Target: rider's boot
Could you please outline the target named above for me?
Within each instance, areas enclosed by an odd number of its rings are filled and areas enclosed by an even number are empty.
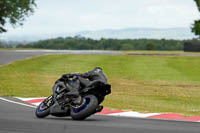
[[[101,112],[103,109],[103,107],[104,106],[100,105],[96,108],[96,112]]]

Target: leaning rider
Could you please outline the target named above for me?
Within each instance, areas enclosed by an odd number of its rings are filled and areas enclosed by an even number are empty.
[[[70,95],[77,99],[73,102],[76,104],[80,105],[82,103],[82,99],[80,95],[79,94],[79,89],[82,87],[86,87],[91,85],[95,83],[101,81],[99,82],[107,83],[107,78],[105,74],[103,73],[102,68],[98,67],[95,67],[94,69],[83,74],[79,73],[73,73],[61,75],[63,76],[58,80],[55,82],[59,85],[66,88],[68,91],[67,95]],[[76,85],[72,86],[62,83],[65,82],[69,78],[73,78],[77,79],[75,84]],[[103,108],[103,106],[99,106],[99,110],[102,110]]]

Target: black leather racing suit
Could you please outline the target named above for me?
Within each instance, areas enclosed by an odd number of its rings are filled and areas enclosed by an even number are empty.
[[[105,74],[103,72],[101,68],[97,67],[98,68],[95,68],[91,71],[85,72],[87,73],[82,74],[79,76],[78,77],[79,80],[81,85],[85,87],[88,86],[92,85],[94,82],[98,82],[100,81],[104,83],[107,83],[107,78]]]
[[[67,95],[72,95],[76,97],[80,96],[79,95],[79,92],[78,92],[81,87],[85,87],[89,86],[95,82],[99,82],[100,81],[104,83],[107,83],[107,79],[106,75],[105,75],[100,67],[98,67],[94,68],[94,69],[83,74],[79,73],[73,73],[61,75],[63,76],[58,80],[57,79],[58,84],[59,82],[64,82],[66,79],[71,78],[77,78],[76,82],[73,86],[63,86],[64,84],[61,83],[59,83],[63,85],[62,86],[66,88],[69,92],[68,91]]]

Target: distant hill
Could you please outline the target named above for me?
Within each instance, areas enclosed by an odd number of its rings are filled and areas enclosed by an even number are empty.
[[[109,38],[126,39],[139,39],[143,38],[152,39],[163,39],[161,38],[170,39],[181,39],[179,40],[187,39],[191,39],[195,37],[195,36],[191,31],[191,29],[187,28],[170,28],[166,29],[150,28],[125,28],[127,29],[112,30],[112,29],[96,31],[87,31],[78,33],[82,36],[87,37],[98,39],[102,38]]]
[[[170,39],[180,39],[178,40],[190,39],[195,38],[195,35],[192,33],[190,28],[145,28],[127,28],[125,29],[109,29],[93,31],[85,31],[74,33],[69,33],[49,34],[40,34],[18,35],[10,35],[8,34],[0,36],[1,41],[2,40],[9,41],[21,41],[19,42],[26,41],[35,41],[52,38],[55,38],[59,36],[61,37],[74,36],[78,35],[81,36],[94,39],[106,38],[125,39],[139,39],[143,38],[152,39],[163,39],[161,38]]]

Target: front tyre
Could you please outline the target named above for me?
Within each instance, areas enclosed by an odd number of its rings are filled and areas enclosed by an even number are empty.
[[[43,118],[49,115],[50,113],[50,108],[53,104],[53,96],[49,96],[51,97],[46,98],[43,102],[42,101],[36,109],[36,112],[35,113],[36,117],[41,118]]]
[[[71,111],[71,116],[73,120],[83,120],[93,114],[96,113],[96,109],[98,105],[98,98],[97,100],[96,96],[92,95],[88,95],[83,98],[87,101],[82,105],[82,106],[78,108],[73,108],[72,106]]]

